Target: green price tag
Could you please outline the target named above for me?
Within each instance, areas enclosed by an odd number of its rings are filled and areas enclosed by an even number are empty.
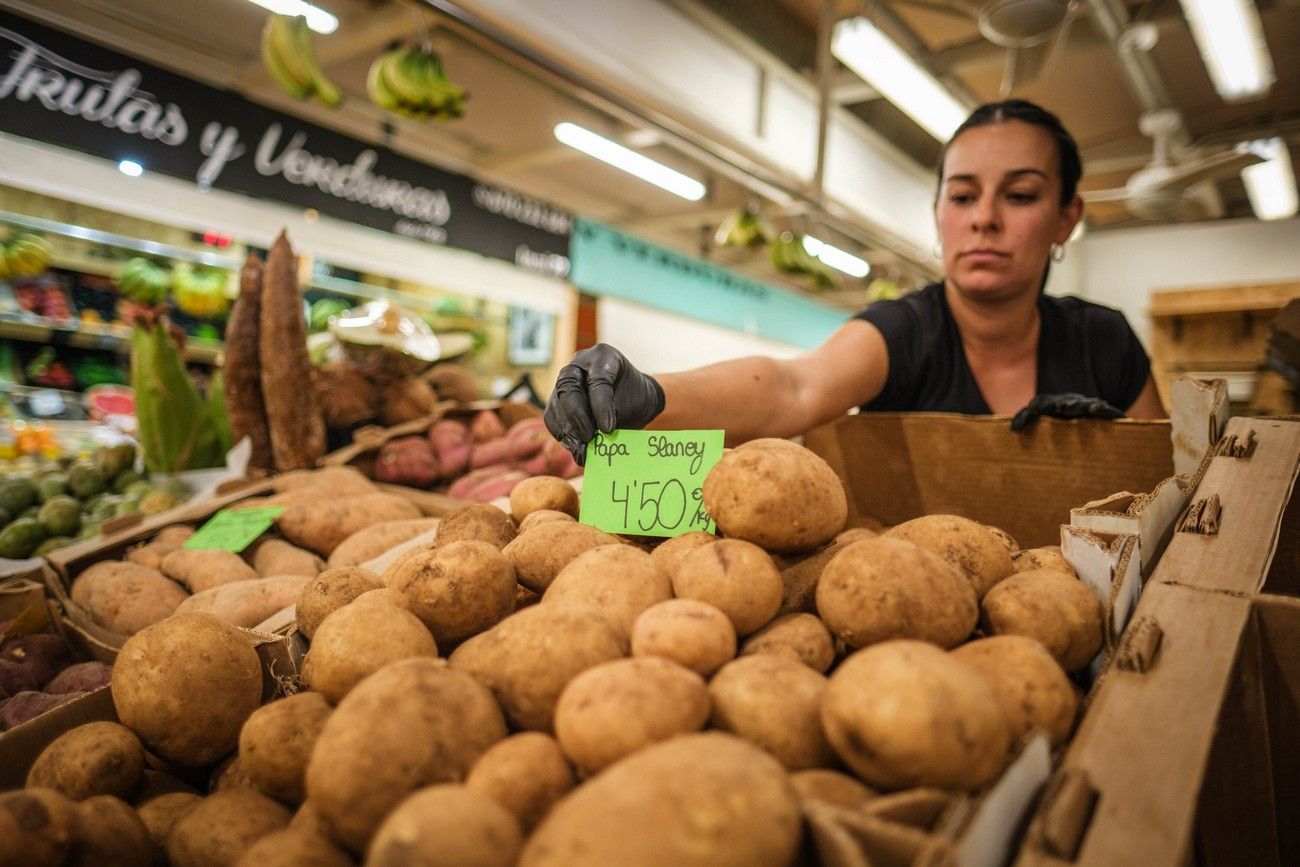
[[[705,477],[724,452],[723,430],[669,431],[615,430],[608,434],[598,433],[587,445],[580,520],[612,533],[671,537],[694,531],[714,532],[714,523],[703,507],[701,487]]]
[[[182,546],[188,549],[219,549],[237,553],[241,552],[270,527],[277,517],[285,511],[283,505],[242,509],[224,509],[216,513],[192,536]]]

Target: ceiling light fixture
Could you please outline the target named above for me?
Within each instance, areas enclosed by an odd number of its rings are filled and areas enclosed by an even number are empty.
[[[897,44],[864,18],[856,17],[839,22],[835,27],[831,48],[832,54],[887,99],[942,142],[946,142],[966,117],[969,109]]]
[[[125,159],[119,162],[117,167],[120,172],[130,177],[139,177],[144,173],[144,168],[140,163],[133,160]]]
[[[1280,137],[1253,142],[1245,146],[1267,161],[1246,168],[1240,172],[1250,203],[1257,217],[1262,220],[1276,220],[1289,218],[1296,215],[1298,207],[1296,180],[1287,146]]]
[[[328,35],[337,30],[339,22],[336,16],[322,8],[304,0],[249,0],[254,4],[274,13],[296,17],[300,16],[305,17],[309,28],[313,31],[322,35]]]
[[[863,278],[870,272],[871,266],[867,261],[813,237],[805,235],[802,241],[803,247],[808,254],[817,258],[828,266],[857,278]]]
[[[1217,92],[1227,103],[1253,99],[1266,93],[1275,81],[1275,74],[1263,33],[1258,13],[1253,0],[1180,0],[1194,38]]]
[[[702,182],[575,124],[562,121],[554,127],[554,136],[562,143],[690,201],[699,201],[707,193],[707,187]]]

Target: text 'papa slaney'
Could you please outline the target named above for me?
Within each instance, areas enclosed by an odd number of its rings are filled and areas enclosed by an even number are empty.
[[[667,436],[650,436],[647,440],[648,457],[666,458],[690,457],[689,473],[694,475],[699,472],[704,455],[705,443],[697,440],[687,441],[676,441]],[[611,466],[617,457],[631,455],[627,443],[609,441],[604,435],[598,432],[592,441],[591,447],[593,452],[597,457],[605,459],[607,466]]]

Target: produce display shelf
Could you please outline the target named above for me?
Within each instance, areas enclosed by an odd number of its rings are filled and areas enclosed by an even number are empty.
[[[0,312],[0,338],[15,340],[121,352],[129,352],[131,337],[130,327],[65,320],[56,320],[24,313]],[[185,357],[187,361],[206,364],[217,364],[222,350],[221,341],[192,337],[186,340]]]
[[[35,217],[0,211],[0,222],[36,231],[44,232],[141,253],[228,270],[238,270],[242,262],[232,257],[146,240],[76,225]]]

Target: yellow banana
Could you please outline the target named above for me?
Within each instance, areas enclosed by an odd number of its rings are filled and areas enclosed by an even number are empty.
[[[321,69],[316,59],[311,33],[304,17],[297,17],[292,20],[293,33],[298,54],[309,77],[315,96],[328,107],[335,108],[343,103],[343,92]]]
[[[262,55],[268,70],[282,87],[296,98],[302,99],[310,96],[313,90],[313,79],[310,67],[302,56],[295,33],[295,19],[289,16],[274,14],[269,17],[263,30]]]
[[[396,111],[400,105],[400,101],[387,86],[383,73],[383,63],[385,58],[381,56],[371,63],[367,76],[367,93],[374,104],[388,111]]]

